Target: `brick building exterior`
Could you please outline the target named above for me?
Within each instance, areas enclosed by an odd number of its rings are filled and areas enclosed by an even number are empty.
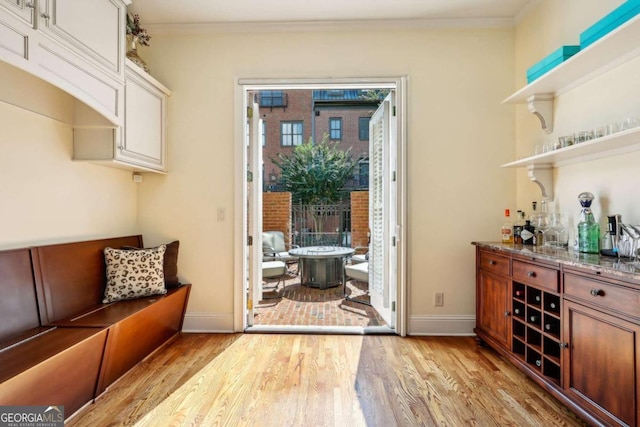
[[[337,142],[339,147],[344,150],[351,149],[352,158],[358,162],[353,181],[348,186],[362,189],[368,187],[368,121],[377,108],[379,101],[365,99],[361,90],[288,90],[284,91],[263,91],[258,94],[259,113],[263,123],[263,177],[265,191],[282,191],[279,168],[273,161],[279,154],[290,155],[297,144],[308,143],[310,138],[320,142],[325,134],[332,136],[332,140]]]

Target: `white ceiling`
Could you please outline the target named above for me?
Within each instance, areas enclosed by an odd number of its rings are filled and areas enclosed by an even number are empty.
[[[513,20],[527,5],[536,0],[132,0],[129,11],[140,15],[142,27],[148,25],[226,23],[311,22],[406,20],[474,20],[492,19]]]

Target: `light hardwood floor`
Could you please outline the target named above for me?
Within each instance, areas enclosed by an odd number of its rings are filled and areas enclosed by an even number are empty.
[[[570,411],[489,348],[478,348],[472,337],[420,337],[404,338],[380,335],[357,336],[341,335],[209,334],[185,334],[137,366],[96,401],[68,422],[69,426],[307,426],[568,426],[584,425]]]

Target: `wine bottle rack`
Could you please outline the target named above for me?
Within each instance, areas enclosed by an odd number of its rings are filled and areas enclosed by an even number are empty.
[[[558,294],[532,286],[512,281],[512,352],[534,370],[560,386],[561,376],[561,332],[560,309],[561,299]]]

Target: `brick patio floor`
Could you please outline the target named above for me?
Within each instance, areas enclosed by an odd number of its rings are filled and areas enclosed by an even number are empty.
[[[301,285],[299,276],[291,274],[286,277],[285,286],[280,283],[277,293],[267,291],[263,292],[265,297],[274,297],[259,302],[254,308],[254,325],[301,326],[387,326],[385,322],[373,307],[350,300],[345,299],[342,285],[324,290]],[[368,284],[351,280],[347,282],[347,294],[352,299],[358,299],[369,302],[369,297],[367,292]],[[270,280],[269,285],[276,284]]]

